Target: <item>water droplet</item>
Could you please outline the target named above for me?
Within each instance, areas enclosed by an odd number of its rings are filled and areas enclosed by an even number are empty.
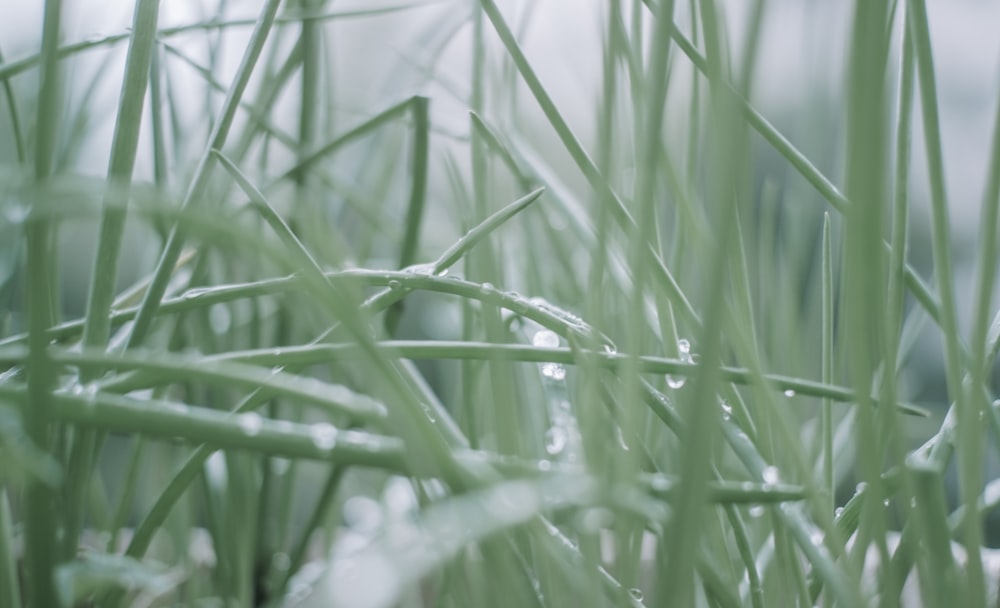
[[[842,507],[839,507],[835,508],[834,514],[836,518],[840,518],[844,512],[844,508]]]
[[[795,396],[796,392],[792,389],[786,389],[783,393],[785,397],[791,398]]]
[[[887,497],[887,499],[884,499],[882,504],[883,504],[884,507],[889,507],[890,505],[890,501]]]
[[[694,363],[694,356],[690,351],[691,346],[689,341],[685,339],[679,339],[677,343],[678,357],[681,362],[688,364]],[[687,377],[683,375],[673,375],[667,374],[666,381],[668,387],[675,390],[682,388],[687,381]]]
[[[560,346],[560,338],[555,332],[545,329],[547,330],[541,330],[535,333],[532,338],[532,345],[537,347],[552,348]]]
[[[429,263],[423,263],[421,264],[416,264],[405,268],[404,272],[412,274],[424,275],[429,276],[433,275],[434,271],[434,265]]]
[[[262,417],[257,412],[248,412],[238,416],[238,424],[243,432],[248,436],[256,436],[261,430],[263,423]]]
[[[211,288],[195,288],[187,290],[183,293],[181,297],[186,300],[196,299],[207,294],[211,292]]]
[[[331,424],[323,422],[324,423],[316,423],[311,425],[309,431],[310,436],[313,443],[316,447],[322,450],[331,450],[336,444],[336,437],[339,430]]]
[[[436,423],[436,418],[434,415],[433,411],[429,405],[423,404],[422,407],[424,413],[427,419],[432,423]]]
[[[565,379],[566,373],[566,369],[562,365],[555,363],[545,363],[541,365],[541,371],[542,375],[556,381],[561,381]]]
[[[732,406],[728,402],[723,400],[720,405],[724,415],[728,416],[732,414],[733,410]]]
[[[552,455],[556,455],[562,452],[566,447],[568,440],[568,435],[565,429],[560,426],[552,426],[547,431],[545,435],[545,449],[548,454]]]
[[[668,387],[672,389],[678,389],[682,388],[685,384],[687,380],[685,376],[677,376],[668,374],[666,377],[666,382]]]
[[[867,491],[867,482],[862,481],[858,483],[855,490],[855,494],[861,494]]]
[[[764,515],[765,509],[763,506],[758,504],[759,505],[754,505],[749,508],[748,513],[752,518],[758,518]]]
[[[401,289],[402,285],[402,283],[398,280],[395,279],[388,281],[388,285],[389,289],[393,290],[397,290]]]
[[[491,283],[487,282],[480,285],[480,293],[483,295],[489,295],[495,291],[494,287]]]
[[[762,474],[762,478],[765,484],[775,484],[779,481],[780,477],[779,471],[776,467],[772,466],[768,466],[763,470]]]
[[[642,602],[644,598],[643,593],[639,588],[629,588],[629,594],[635,601]]]
[[[603,349],[605,353],[614,355],[618,353],[617,348],[613,344],[603,343]]]
[[[824,541],[824,535],[822,531],[818,530],[814,530],[810,535],[810,541],[813,545],[818,546],[822,545]]]
[[[221,335],[227,332],[231,327],[232,323],[232,319],[229,308],[223,304],[213,304],[209,310],[209,323],[213,332],[217,335]]]
[[[548,460],[539,460],[537,466],[538,470],[543,472],[551,470],[552,463]]]

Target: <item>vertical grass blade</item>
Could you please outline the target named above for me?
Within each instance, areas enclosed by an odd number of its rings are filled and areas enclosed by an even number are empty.
[[[211,150],[223,148],[245,90],[273,25],[281,0],[268,0],[263,7],[248,45],[206,147],[197,167],[181,206],[184,209],[203,194],[211,175],[213,154]],[[128,349],[143,344],[157,311],[174,267],[182,251],[184,238],[179,226],[175,225],[171,230],[149,286],[144,296],[127,343]]]
[[[944,164],[939,119],[935,76],[926,7],[924,0],[911,0],[907,14],[914,41],[931,195],[932,227],[932,249],[937,289],[941,307],[941,326],[945,346],[948,396],[954,400],[958,415],[958,432],[963,439],[958,446],[959,483],[962,502],[968,509],[974,509],[982,486],[982,426],[979,421],[980,399],[967,400],[962,384],[962,358],[955,306],[953,273],[950,246],[950,226],[946,189],[944,179]],[[980,605],[985,602],[985,594],[982,558],[979,550],[982,536],[978,518],[967,517],[961,535],[970,559],[966,569],[970,605]]]
[[[25,425],[29,438],[43,450],[47,451],[51,444],[53,412],[50,400],[55,381],[54,368],[47,351],[49,343],[47,332],[54,319],[53,284],[57,277],[51,275],[53,228],[40,208],[45,201],[44,192],[52,175],[57,142],[62,97],[57,53],[62,7],[60,0],[46,0],[44,10],[41,72],[38,96],[39,101],[34,160],[35,196],[26,228],[27,252],[26,260],[27,274],[24,309],[27,315],[29,352],[27,378],[30,407],[25,410]],[[26,592],[30,605],[40,608],[59,605],[55,590],[54,569],[58,559],[55,533],[59,523],[55,509],[56,492],[38,479],[28,480],[25,495],[24,549],[27,579]]]

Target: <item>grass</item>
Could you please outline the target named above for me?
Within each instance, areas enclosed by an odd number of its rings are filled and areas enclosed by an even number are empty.
[[[39,51],[0,59],[5,157],[13,160],[0,173],[9,272],[1,277],[0,372],[0,605],[508,606],[733,606],[985,605],[998,595],[983,528],[999,500],[983,463],[1000,436],[991,370],[1000,344],[1000,314],[995,311],[1000,135],[994,132],[979,221],[972,298],[957,288],[942,130],[927,7],[922,2],[857,1],[843,48],[843,139],[835,144],[842,172],[793,143],[753,100],[768,4],[755,2],[737,49],[725,3],[609,0],[601,4],[600,87],[579,113],[562,106],[531,48],[533,11],[494,2],[408,2],[354,10],[319,1],[261,1],[253,20],[224,11],[164,28],[159,0],[137,0],[130,30],[81,42],[63,39],[60,2],[46,0]],[[406,22],[413,48],[398,49],[387,90],[363,103],[336,61],[341,36]],[[927,335],[943,345],[944,398],[923,398],[909,379]],[[82,231],[96,244],[84,291],[73,288],[64,260],[82,255],[64,237]],[[83,94],[67,90],[70,71],[97,57],[125,57],[124,70],[105,69]],[[930,227],[915,221],[914,157],[926,159]],[[111,150],[104,174],[95,178],[75,165],[95,140]],[[103,107],[95,91],[110,85],[120,92],[117,107]],[[95,112],[115,118],[110,136],[94,126]],[[446,58],[459,46],[466,60],[459,75]],[[929,271],[910,243],[930,243]]]

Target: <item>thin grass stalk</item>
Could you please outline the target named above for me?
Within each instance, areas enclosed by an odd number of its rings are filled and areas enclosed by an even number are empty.
[[[935,76],[926,7],[923,0],[911,0],[906,20],[913,32],[931,195],[932,227],[932,250],[938,295],[941,303],[941,325],[945,346],[948,393],[958,411],[958,432],[962,439],[958,447],[959,485],[962,503],[973,509],[982,487],[982,428],[979,417],[981,403],[979,399],[968,401],[962,385],[962,354],[958,332],[950,247],[950,227],[938,109]],[[963,530],[962,537],[969,559],[966,569],[969,605],[982,605],[985,601],[985,585],[981,552],[982,532],[976,518],[969,517]]]
[[[281,0],[268,0],[262,10],[234,80],[204,152],[195,171],[187,192],[181,204],[181,208],[187,208],[195,200],[201,197],[208,185],[213,164],[212,150],[223,149],[240,102],[274,22]],[[143,344],[167,287],[173,268],[181,254],[184,238],[176,224],[171,230],[149,286],[142,301],[127,343],[129,348]]]
[[[906,27],[905,8],[902,8],[903,26],[898,106],[896,121],[895,162],[893,193],[891,248],[888,281],[885,347],[885,357],[882,364],[883,381],[882,402],[893,402],[897,396],[896,381],[901,358],[899,343],[904,309],[905,272],[907,249],[908,203],[914,80],[914,53],[911,28]],[[899,509],[907,515],[902,538],[894,553],[892,567],[885,568],[880,591],[886,602],[896,603],[908,573],[895,567],[913,527],[910,523],[914,515],[910,497],[914,496],[909,476],[904,475]],[[900,429],[887,408],[883,408],[878,427],[886,430],[881,435],[887,437],[885,452],[895,467],[905,466],[905,448],[899,440]]]
[[[821,380],[829,385],[833,379],[834,356],[833,341],[833,308],[834,304],[831,232],[829,213],[824,213],[821,264],[822,302],[821,306],[822,326],[821,332],[822,366]],[[836,490],[834,472],[833,436],[834,432],[832,408],[832,401],[828,398],[823,398],[821,406],[821,412],[823,479],[822,487],[828,495],[824,498],[831,515],[834,511]]]
[[[133,169],[135,162],[151,61],[155,51],[155,34],[160,0],[142,0],[136,3],[133,19],[134,34],[129,43],[108,169],[106,194],[103,202],[100,232],[89,286],[82,342],[85,347],[105,347],[110,333],[110,310],[115,291]],[[81,431],[74,436],[67,492],[72,518],[65,529],[65,555],[74,555],[85,512],[84,499],[91,480],[93,462],[99,449],[100,439],[91,433]],[[82,368],[79,382],[87,383],[100,374],[100,368]]]
[[[420,237],[426,199],[429,160],[430,100],[426,97],[419,96],[414,98],[412,108],[414,122],[411,153],[411,189],[404,222],[404,234],[399,253],[398,268],[402,269],[415,264],[419,251]],[[384,321],[387,332],[390,336],[395,334],[402,315],[402,307],[397,305],[387,310]]]
[[[21,583],[17,572],[18,562],[18,556],[13,543],[14,536],[14,529],[9,500],[6,487],[0,487],[0,600],[4,605],[13,607],[22,605],[22,594]]]
[[[967,418],[979,419],[985,416],[995,434],[998,426],[996,409],[990,402],[988,390],[990,371],[994,362],[989,346],[989,312],[996,280],[998,250],[997,239],[998,207],[1000,203],[1000,101],[995,110],[991,149],[979,220],[980,230],[972,326],[969,343],[971,348],[971,368],[968,375],[969,383],[962,388],[966,391]],[[985,445],[981,424],[967,420],[965,425],[960,425],[970,433],[961,435],[967,459],[977,458],[976,462],[968,462],[966,466],[966,483],[973,485],[977,495],[981,484],[982,468],[982,451]],[[968,550],[979,554],[979,541],[984,519],[977,507],[981,502],[979,498],[972,502],[973,487],[969,487],[963,494],[966,515],[960,526]],[[970,572],[970,584],[978,584],[974,573]]]
[[[616,221],[626,230],[635,230],[635,220],[607,181],[606,177],[600,174],[593,161],[558,110],[522,51],[516,39],[493,0],[481,0],[481,4],[512,61],[562,143],[589,184],[603,197],[615,203],[612,207]],[[689,321],[696,326],[700,326],[700,318],[674,277],[655,250],[651,250],[657,286],[662,287]]]
[[[12,135],[14,140],[14,146],[17,160],[20,165],[27,166],[29,161],[28,152],[26,148],[15,95],[10,82],[10,76],[0,78],[2,82],[3,93],[6,100],[8,114],[10,118]],[[6,63],[1,52],[0,54],[0,67],[7,64]]]
[[[709,137],[710,163],[721,179],[713,181],[708,196],[716,205],[714,216],[718,227],[716,246],[708,261],[704,291],[705,312],[699,340],[702,356],[688,399],[697,406],[688,408],[687,417],[688,434],[680,438],[681,499],[673,504],[674,515],[669,525],[670,550],[664,587],[671,590],[672,598],[683,606],[693,602],[692,572],[688,556],[697,551],[703,525],[701,521],[714,442],[718,429],[720,409],[715,406],[720,376],[718,369],[723,353],[721,330],[729,316],[724,295],[730,246],[736,225],[734,185],[733,175],[739,173],[736,152],[744,142],[734,118],[734,105],[722,85],[727,68],[726,52],[714,0],[700,2],[700,12],[710,66],[709,77],[712,123]],[[667,36],[674,28],[668,2],[661,2],[657,8],[657,29]]]
[[[27,393],[30,405],[24,412],[26,430],[29,438],[43,451],[50,450],[54,409],[50,398],[55,382],[55,369],[49,358],[47,332],[53,323],[53,282],[57,279],[48,272],[51,264],[53,230],[49,220],[32,216],[45,199],[43,193],[52,174],[57,145],[61,92],[57,55],[62,6],[60,0],[46,0],[44,8],[38,117],[36,132],[34,167],[35,195],[26,228],[27,254],[26,258],[27,280],[24,305],[28,327]],[[42,608],[59,604],[55,589],[54,570],[57,562],[56,533],[59,521],[55,508],[56,492],[39,479],[30,479],[25,490],[24,559],[27,582],[25,592],[31,606]]]

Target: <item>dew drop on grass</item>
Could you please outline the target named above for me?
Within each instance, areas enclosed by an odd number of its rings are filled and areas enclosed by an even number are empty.
[[[762,478],[765,484],[775,484],[779,482],[780,476],[779,472],[777,468],[773,466],[768,466],[763,470],[762,474]]]
[[[180,296],[186,300],[193,300],[198,298],[210,292],[210,288],[194,288],[186,291]]]
[[[398,280],[393,279],[388,282],[388,288],[394,291],[398,290],[402,288],[402,283]]]
[[[844,511],[844,507],[837,507],[834,512],[835,517],[839,518],[840,517],[841,517]]]
[[[682,376],[677,376],[668,374],[666,377],[666,382],[668,387],[672,389],[680,389],[685,385],[686,381],[686,377]]]
[[[758,518],[764,515],[765,510],[763,506],[758,504],[759,505],[754,505],[750,507],[748,511],[749,515],[753,518]]]
[[[785,397],[791,398],[796,396],[796,392],[792,389],[786,389],[783,393]]]
[[[682,338],[677,341],[678,360],[686,364],[693,364],[696,356],[691,353],[691,346],[689,341]],[[686,383],[687,377],[683,375],[675,375],[667,374],[666,381],[668,387],[675,390],[682,388]]]
[[[325,450],[330,450],[336,446],[336,437],[338,432],[337,428],[330,424],[324,422],[322,423],[316,423],[311,425],[309,431],[310,436],[313,443],[318,449]]]
[[[810,535],[810,541],[813,545],[818,546],[822,545],[824,541],[824,535],[822,531],[818,530],[813,530]]]
[[[544,472],[551,470],[552,463],[548,460],[539,460],[537,466],[538,470]]]
[[[263,419],[257,412],[248,412],[238,416],[238,424],[244,434],[251,437],[258,435],[263,425]]]
[[[644,600],[643,592],[638,588],[630,588],[629,591],[629,595],[636,601],[640,602]]]
[[[545,448],[547,453],[551,455],[559,455],[565,448],[568,441],[568,435],[565,429],[560,426],[551,426],[545,434]]]
[[[559,364],[550,362],[548,363],[542,363],[541,370],[542,375],[556,381],[561,381],[565,379],[566,373],[566,368]]]
[[[483,295],[489,295],[495,291],[494,287],[491,283],[487,282],[480,285],[480,293]]]
[[[547,329],[543,329],[535,333],[532,337],[532,345],[536,347],[545,348],[554,348],[560,346],[560,339],[559,335],[552,331]],[[541,365],[541,372],[544,377],[557,381],[561,381],[565,379],[566,373],[566,368],[557,363],[547,362]]]
[[[552,348],[560,346],[560,338],[555,332],[545,329],[547,330],[541,330],[535,333],[532,338],[532,344],[537,347]]]

